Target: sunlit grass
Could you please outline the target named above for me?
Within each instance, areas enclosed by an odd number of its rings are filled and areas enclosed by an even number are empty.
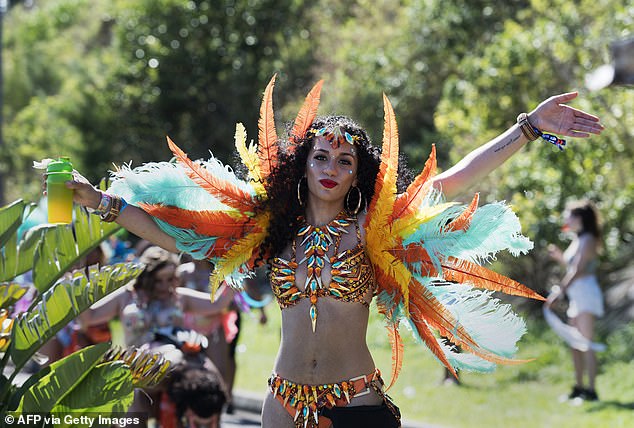
[[[535,360],[521,365],[501,367],[492,374],[461,373],[461,387],[440,385],[444,373],[442,367],[422,345],[416,345],[407,330],[401,329],[406,345],[403,369],[396,384],[389,393],[400,408],[405,419],[433,424],[443,427],[507,427],[530,428],[552,427],[563,428],[632,427],[634,404],[634,362],[619,362],[603,366],[596,383],[601,402],[584,404],[578,407],[558,401],[559,396],[568,393],[573,381],[572,363],[566,347],[540,323],[529,323],[529,333],[521,343],[518,358]],[[259,325],[256,318],[244,315],[238,355],[238,367],[236,389],[264,394],[266,390],[266,381],[272,369],[280,338],[280,311],[274,304],[266,308],[270,320],[266,326]],[[368,335],[368,341],[376,362],[388,383],[391,370],[391,353],[382,321],[373,309]]]

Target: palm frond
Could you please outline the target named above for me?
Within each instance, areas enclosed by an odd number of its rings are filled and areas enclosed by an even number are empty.
[[[87,254],[102,241],[120,229],[116,223],[104,223],[96,216],[90,215],[83,209],[77,206],[74,211],[75,219],[72,225],[44,226],[41,231],[41,240],[35,251],[33,262],[33,281],[34,285],[40,293],[45,291],[77,262],[77,260]]]
[[[26,293],[27,289],[22,287],[16,283],[7,283],[3,284],[0,284],[0,308],[7,308],[11,306],[16,302]]]
[[[16,410],[19,413],[49,413],[57,403],[63,400],[66,395],[87,376],[90,371],[100,360],[109,347],[108,343],[102,343],[87,347],[51,364],[48,369],[47,373],[25,391]]]
[[[143,265],[136,263],[123,263],[103,267],[99,270],[95,267],[91,267],[88,278],[82,271],[73,272],[72,278],[66,278],[56,284],[37,298],[31,310],[18,316],[14,324],[12,332],[12,341],[8,350],[17,370],[47,341],[69,322],[87,308],[102,298],[138,276],[143,271]]]
[[[161,353],[154,353],[147,350],[143,350],[133,347],[124,348],[118,347],[113,347],[103,357],[103,362],[122,361],[129,367],[134,382],[134,386],[140,388],[157,386],[169,371],[170,363]]]
[[[117,361],[104,363],[100,362],[92,368],[82,380],[51,409],[52,414],[72,414],[74,418],[80,418],[83,414],[92,418],[96,414],[106,417],[126,413],[134,399],[134,383],[129,369],[124,362]],[[60,424],[55,424],[56,428],[77,426],[67,419],[62,419]],[[94,426],[98,424],[90,424]]]
[[[0,254],[0,282],[8,281],[25,272],[32,268],[33,256],[36,246],[39,240],[39,236],[27,233],[26,239],[19,241],[17,230],[27,216],[28,217],[35,205],[33,204],[27,204],[20,200],[0,209]]]

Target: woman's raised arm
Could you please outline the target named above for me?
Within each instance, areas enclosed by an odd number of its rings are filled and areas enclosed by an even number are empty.
[[[443,191],[447,199],[451,199],[467,190],[498,167],[530,141],[517,123],[502,134],[471,152],[455,165],[434,178],[433,183],[436,188]],[[533,111],[528,114],[528,123],[543,133],[553,133],[567,137],[584,138],[588,137],[592,134],[599,134],[604,129],[597,117],[564,104],[577,97],[577,91],[564,94],[553,96],[539,104]]]
[[[144,211],[134,206],[128,205],[115,221],[127,230],[140,237],[171,252],[177,253],[181,252],[177,249],[175,239],[161,230],[151,217]],[[74,201],[82,206],[94,209],[98,208],[101,198],[101,192],[94,188],[80,173],[73,172],[74,180],[65,183],[67,187],[74,190]]]

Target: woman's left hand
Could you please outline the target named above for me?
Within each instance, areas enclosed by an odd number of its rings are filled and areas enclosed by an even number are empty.
[[[601,124],[598,117],[595,116],[569,106],[564,104],[577,97],[578,93],[576,91],[553,96],[542,102],[528,115],[530,124],[542,131],[570,137],[583,138],[588,137],[592,134],[600,134],[604,128]]]
[[[558,286],[553,286],[551,290],[551,292],[548,296],[544,304],[547,308],[550,308],[556,300],[563,296],[564,293],[562,288]]]

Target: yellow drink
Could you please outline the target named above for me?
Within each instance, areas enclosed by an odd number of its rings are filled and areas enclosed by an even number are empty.
[[[73,190],[66,188],[65,183],[67,181],[72,180],[72,165],[67,158],[61,158],[57,161],[52,161],[47,168],[47,184],[48,206],[48,223],[72,223],[72,218]]]
[[[59,183],[47,183],[48,207],[48,223],[72,223],[72,213],[73,191],[65,187],[64,182]]]

